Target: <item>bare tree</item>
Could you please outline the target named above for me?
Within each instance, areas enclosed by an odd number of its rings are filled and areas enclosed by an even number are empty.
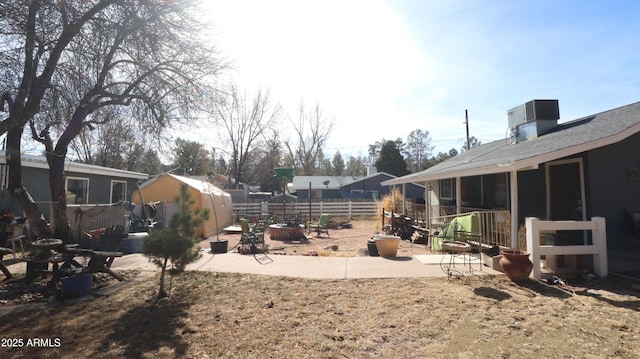
[[[406,160],[410,170],[413,172],[417,172],[423,169],[424,163],[431,154],[434,148],[431,144],[431,139],[429,131],[424,131],[420,129],[412,130],[407,138],[406,148],[405,148],[407,156]]]
[[[302,169],[302,175],[309,176],[314,174],[320,154],[322,154],[322,149],[333,129],[335,124],[335,119],[330,120],[325,117],[319,104],[307,109],[302,100],[299,105],[298,112],[296,120],[291,120],[296,137],[293,143],[289,141],[285,142],[290,157],[296,168]]]
[[[259,89],[250,101],[245,94],[241,92],[233,85],[229,91],[221,94],[220,98],[215,98],[210,105],[209,111],[214,118],[215,122],[224,128],[222,140],[230,146],[225,151],[231,159],[230,165],[235,184],[243,182],[245,178],[244,172],[254,149],[259,145],[267,130],[275,127],[281,112],[280,106],[272,100],[268,90]]]
[[[131,115],[128,107],[118,107],[114,106],[102,110],[99,115],[110,118],[105,124],[98,126],[85,126],[70,144],[68,157],[80,162],[107,167],[150,173],[146,171],[152,170],[151,174],[159,173],[159,169],[154,170],[148,166],[149,162],[147,156],[155,152],[155,148],[160,148],[172,142],[157,128],[148,129],[149,125],[142,127],[140,122]]]
[[[84,129],[101,125],[110,121],[105,109],[114,106],[128,106],[139,122],[153,128],[161,128],[175,121],[189,117],[191,106],[202,94],[210,76],[221,68],[213,49],[204,45],[203,40],[198,38],[201,28],[191,10],[195,10],[193,2],[144,1],[140,0],[89,0],[80,2],[32,0],[17,0],[2,3],[2,31],[0,35],[4,43],[1,61],[19,70],[13,77],[18,87],[8,89],[4,100],[9,106],[9,116],[0,123],[0,134],[7,132],[14,141],[6,146],[11,159],[9,186],[13,195],[27,214],[38,236],[47,236],[51,234],[39,211],[22,185],[20,155],[20,140],[25,124],[29,123],[32,137],[44,145],[50,170],[50,181],[56,236],[60,238],[70,238],[66,215],[64,164],[70,144]]]

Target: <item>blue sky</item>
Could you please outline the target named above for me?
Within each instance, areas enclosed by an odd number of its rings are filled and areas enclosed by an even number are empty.
[[[213,40],[235,66],[229,76],[249,93],[259,86],[271,89],[272,94],[292,115],[301,97],[308,103],[319,102],[327,116],[335,118],[336,126],[325,151],[329,156],[339,149],[343,155],[366,155],[368,145],[382,139],[405,138],[414,128],[429,131],[436,152],[462,148],[465,136],[464,115],[468,109],[470,134],[484,142],[505,138],[507,129],[507,110],[533,99],[559,99],[561,122],[640,101],[640,1],[514,1],[490,0],[405,1],[359,0],[289,1],[214,0],[207,2],[210,10],[204,15],[213,25],[217,34]]]

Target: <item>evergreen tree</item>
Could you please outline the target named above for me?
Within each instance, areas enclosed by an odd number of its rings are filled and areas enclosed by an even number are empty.
[[[182,184],[179,193],[173,200],[179,211],[173,214],[167,226],[160,230],[155,230],[143,239],[143,252],[145,256],[149,257],[150,261],[161,268],[158,299],[169,296],[164,285],[167,266],[170,261],[173,267],[172,273],[184,271],[186,265],[195,261],[201,256],[197,245],[198,241],[195,235],[196,228],[209,218],[209,209],[194,208],[195,200],[191,197],[186,184]]]
[[[339,150],[335,152],[332,162],[333,169],[336,176],[343,176],[343,175],[345,168],[345,163]]]
[[[380,155],[378,159],[374,164],[379,172],[385,172],[397,176],[403,176],[410,173],[404,158],[400,151],[396,142],[392,141],[387,141],[382,146],[380,150]]]

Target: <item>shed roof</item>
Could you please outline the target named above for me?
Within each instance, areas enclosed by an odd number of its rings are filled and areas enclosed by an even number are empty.
[[[416,182],[422,182],[447,178],[460,177],[533,169],[543,163],[619,142],[636,133],[640,132],[640,101],[628,105],[560,124],[549,132],[536,138],[512,144],[507,138],[475,147],[425,170],[383,182],[382,185],[391,185]]]

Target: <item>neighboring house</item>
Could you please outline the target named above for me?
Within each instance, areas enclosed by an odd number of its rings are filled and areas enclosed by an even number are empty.
[[[511,240],[517,239],[517,230],[524,225],[525,216],[553,220],[587,220],[597,216],[606,218],[608,248],[621,248],[628,245],[633,226],[626,210],[640,208],[640,102],[563,123],[557,123],[559,113],[556,100],[536,100],[508,111],[508,126],[511,130],[510,138],[496,141],[473,148],[426,170],[383,182],[384,185],[398,185],[410,183],[420,183],[431,187],[440,206],[447,206],[492,209],[508,209],[511,213]],[[442,213],[429,213],[434,217]]]
[[[339,199],[372,199],[377,200],[390,193],[390,188],[381,184],[384,181],[392,179],[397,177],[384,172],[378,172],[365,176],[295,176],[293,180],[293,188],[297,196],[301,200],[309,200],[309,189],[311,186],[311,198],[314,200]],[[413,199],[423,203],[425,191],[423,185],[410,183],[405,187],[406,191],[405,198],[409,199]]]
[[[242,183],[227,183],[221,188],[226,192],[230,194],[234,203],[243,203],[247,202],[250,198],[250,189],[249,185]]]
[[[130,201],[133,192],[137,190],[137,182],[149,179],[147,174],[67,161],[65,165],[67,204],[105,204],[116,203],[120,201]],[[51,197],[49,183],[49,168],[45,156],[22,155],[22,174],[24,186],[39,207],[45,218],[49,219]],[[6,163],[6,156],[3,150],[0,154],[0,209],[10,209],[17,215],[21,214],[22,210],[9,194],[7,190],[8,169]]]
[[[378,172],[350,183],[342,187],[341,192],[343,198],[350,198],[348,199],[359,198],[380,199],[384,196],[389,194],[391,189],[389,186],[383,186],[381,183],[388,180],[396,178],[396,176],[383,172]],[[405,186],[404,198],[414,200],[419,203],[424,203],[425,187],[418,184],[410,183]]]
[[[362,176],[294,176],[292,183],[289,187],[294,194],[301,200],[305,201],[310,199],[319,201],[329,199],[342,199],[341,188],[364,177]]]

